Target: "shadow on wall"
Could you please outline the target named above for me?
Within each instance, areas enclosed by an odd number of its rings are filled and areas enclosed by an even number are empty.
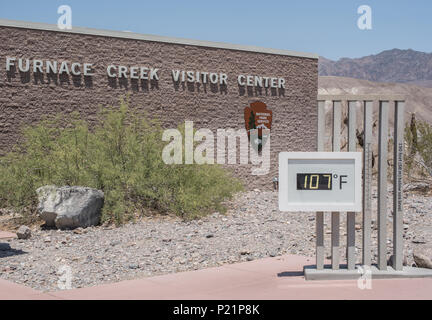
[[[248,97],[269,96],[269,95],[274,96],[284,97],[285,95],[285,89],[283,88],[264,88],[256,86],[256,87],[238,85],[239,91],[239,95],[242,96],[248,95]]]
[[[151,90],[159,90],[159,81],[155,80],[141,79],[130,79],[122,77],[122,78],[107,77],[108,85],[113,89],[119,89],[117,88],[128,90],[130,89],[135,92],[148,92]]]
[[[35,85],[42,84],[49,84],[53,83],[56,85],[71,85],[71,83],[77,88],[85,86],[84,87],[89,89],[93,87],[93,81],[91,76],[75,75],[61,74],[61,75],[50,73],[46,75],[40,72],[33,72],[33,82]],[[19,71],[20,82],[23,84],[31,83],[31,72],[29,71],[25,72]],[[11,66],[11,70],[7,72],[7,78],[8,82],[12,82],[12,80],[17,78],[17,73],[16,66]]]
[[[184,91],[195,92],[200,93],[202,92],[207,94],[209,90],[212,93],[228,94],[228,90],[227,85],[223,84],[204,83],[190,82],[174,81],[174,79],[173,78],[173,83],[175,91],[183,90]]]

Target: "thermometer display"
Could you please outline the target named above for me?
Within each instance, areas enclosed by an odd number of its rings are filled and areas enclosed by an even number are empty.
[[[297,190],[332,190],[332,173],[297,173]]]

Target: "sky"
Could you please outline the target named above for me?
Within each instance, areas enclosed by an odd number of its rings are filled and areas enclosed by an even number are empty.
[[[344,57],[355,58],[369,55],[395,48],[432,52],[432,0],[363,0],[359,1],[351,0],[218,0],[179,0],[175,1],[161,0],[63,0],[59,1],[55,0],[0,0],[0,18],[7,19],[55,24],[60,16],[56,9],[61,5],[69,5],[72,9],[72,22],[73,26],[122,31],[130,31],[140,33],[248,45],[313,53],[334,60]],[[360,5],[369,5],[372,11],[372,30],[360,30],[357,25],[357,21],[361,15],[356,12]]]

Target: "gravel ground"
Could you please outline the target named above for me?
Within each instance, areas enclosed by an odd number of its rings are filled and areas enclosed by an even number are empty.
[[[288,254],[295,254],[313,257],[315,252],[315,213],[291,213],[279,212],[277,204],[277,193],[255,190],[238,195],[232,202],[226,216],[216,213],[197,221],[185,222],[173,217],[161,217],[147,218],[135,223],[125,225],[119,228],[96,227],[71,231],[43,230],[33,230],[33,236],[28,240],[14,239],[0,243],[0,277],[44,291],[54,291],[59,290],[58,282],[64,271],[63,266],[69,267],[72,275],[71,288],[78,288],[129,279],[200,269],[232,263]],[[413,264],[412,251],[416,247],[432,241],[432,197],[418,194],[411,194],[405,200],[405,251],[409,265]],[[326,240],[327,256],[330,256],[330,214],[326,214]],[[358,226],[356,232],[357,256],[360,263],[361,244],[360,215],[358,214]],[[345,215],[341,214],[341,235],[345,236]],[[376,244],[376,230],[372,230],[372,243]],[[391,219],[389,219],[389,239],[391,239]],[[341,259],[345,256],[344,247],[341,247]],[[391,240],[389,240],[389,253],[391,252]],[[345,244],[344,236],[341,240],[341,245]],[[391,199],[389,195],[389,208],[391,208]],[[376,219],[376,211],[372,219]]]

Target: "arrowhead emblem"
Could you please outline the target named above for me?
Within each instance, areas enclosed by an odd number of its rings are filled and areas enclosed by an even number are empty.
[[[272,111],[268,109],[265,103],[258,101],[257,102],[251,103],[250,106],[245,108],[244,111],[245,125],[248,135],[249,140],[252,146],[256,151],[260,152],[265,144],[269,137],[269,134],[263,134],[263,129],[266,130],[266,129],[271,130],[272,122]],[[258,136],[254,141],[250,141],[251,139],[250,132],[255,129],[259,130],[258,131]]]

